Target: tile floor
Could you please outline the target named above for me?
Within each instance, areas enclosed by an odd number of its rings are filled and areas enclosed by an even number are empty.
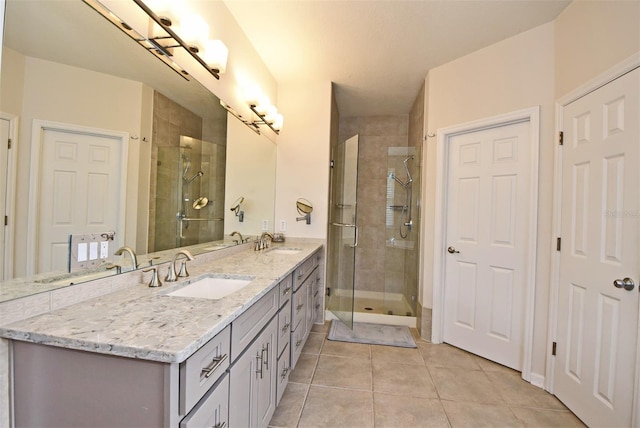
[[[329,323],[314,326],[296,368],[290,375],[288,387],[270,423],[270,427],[475,427],[483,426],[534,427],[561,427],[582,426],[584,425],[553,396],[522,380],[519,373],[446,344],[434,345],[418,338],[414,330],[418,349],[413,349],[330,341],[326,339]]]

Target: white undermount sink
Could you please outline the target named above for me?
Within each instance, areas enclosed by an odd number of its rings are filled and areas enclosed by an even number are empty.
[[[303,250],[300,248],[294,248],[276,247],[269,250],[268,251],[269,253],[280,254],[297,254],[301,252]]]
[[[173,292],[167,293],[168,296],[200,298],[217,300],[227,296],[241,289],[251,283],[254,278],[243,278],[209,277],[205,277],[189,284]]]

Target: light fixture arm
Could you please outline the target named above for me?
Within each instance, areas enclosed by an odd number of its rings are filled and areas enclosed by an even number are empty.
[[[220,79],[219,70],[210,68],[203,59],[186,44],[169,26],[165,25],[165,21],[157,15],[141,0],[133,0],[145,13],[165,31],[182,47],[211,74],[218,80]],[[166,47],[160,50],[166,55],[168,54]],[[154,44],[152,40],[161,38],[147,39]]]
[[[261,120],[252,122],[252,125],[257,126],[257,125],[266,124],[275,134],[279,135],[279,130],[275,129],[272,122],[267,121],[265,115],[261,114],[257,111],[257,106],[253,104],[249,104],[250,108],[252,112],[258,116]]]

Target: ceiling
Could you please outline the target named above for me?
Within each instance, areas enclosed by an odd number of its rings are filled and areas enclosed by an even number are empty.
[[[279,84],[313,81],[333,81],[336,85],[336,97],[341,117],[408,114],[429,69],[555,19],[571,0],[396,0],[389,1],[325,0],[224,0],[229,9]]]

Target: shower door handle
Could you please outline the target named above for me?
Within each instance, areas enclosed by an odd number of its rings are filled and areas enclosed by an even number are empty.
[[[352,248],[356,248],[358,245],[358,229],[357,225],[353,224],[341,223],[334,222],[330,224],[337,227],[350,227],[355,229],[355,235],[354,244],[349,246]]]

